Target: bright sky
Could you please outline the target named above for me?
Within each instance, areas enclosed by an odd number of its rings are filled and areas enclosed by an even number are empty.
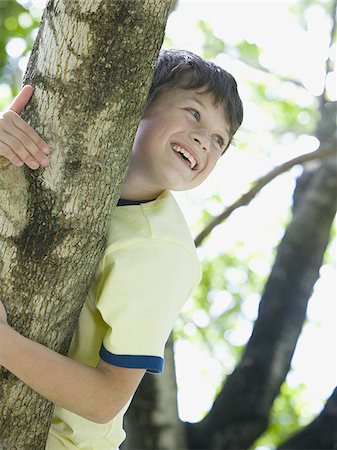
[[[311,93],[297,92],[288,84],[283,86],[284,94],[294,94],[299,105],[307,106],[312,103],[312,95],[319,95],[323,88],[323,73],[329,35],[329,24],[319,4],[314,5],[305,12],[309,28],[305,31],[299,27],[295,17],[289,13],[289,5],[295,2],[281,1],[195,1],[181,0],[177,10],[170,16],[167,26],[167,33],[175,48],[184,48],[202,54],[203,35],[196,23],[200,19],[207,21],[217,37],[234,46],[237,41],[245,39],[251,43],[255,43],[263,49],[259,63],[280,74],[300,80]],[[286,138],[281,150],[266,133],[273,128],[273,120],[264,114],[250,99],[251,89],[246,83],[253,72],[236,59],[222,55],[215,61],[231,72],[237,78],[241,95],[245,105],[245,120],[243,126],[255,139],[251,155],[233,149],[220,163],[216,171],[202,186],[187,194],[176,195],[192,228],[198,217],[201,199],[206,200],[211,195],[218,192],[228,205],[247,189],[249,183],[276,165],[297,155],[317,149],[318,140],[311,136],[302,136],[295,141]],[[336,383],[336,303],[336,273],[333,265],[324,265],[321,270],[321,275],[309,304],[308,317],[312,322],[306,325],[297,346],[288,380],[294,386],[303,383],[307,386],[307,409],[304,414],[317,413],[322,407],[322,401],[330,395]],[[284,233],[278,225],[287,218],[296,176],[300,173],[300,168],[294,168],[291,172],[276,179],[248,208],[242,208],[225,224],[214,230],[213,237],[202,250],[201,255],[217,255],[220,241],[222,251],[231,249],[231,243],[237,239],[244,240],[247,249],[266,255],[265,263],[260,259],[258,270],[262,273],[269,273],[268,257]],[[176,344],[177,375],[179,388],[179,413],[183,420],[198,421],[211,406],[216,387],[223,377],[223,367],[207,353],[186,341]],[[251,321],[245,320],[230,339],[238,343],[244,343],[249,337],[252,328]],[[246,314],[253,320],[256,316],[258,298],[245,302]],[[328,79],[330,99],[336,99],[334,77]],[[263,148],[257,165],[255,145],[256,137]],[[223,356],[229,373],[233,368],[233,362],[228,354]],[[271,148],[270,156],[266,157],[265,148]],[[214,214],[221,212],[214,207]],[[227,303],[224,297],[222,303]]]
[[[296,90],[289,82],[282,85],[280,94],[294,97],[302,107],[312,104],[312,95],[319,95],[323,88],[323,72],[325,60],[328,54],[329,25],[321,7],[323,0],[307,8],[305,15],[308,25],[306,30],[299,27],[295,17],[290,14],[289,7],[297,2],[281,1],[200,1],[180,0],[176,11],[170,15],[167,26],[167,33],[175,48],[183,48],[202,54],[203,34],[197,26],[198,19],[207,20],[217,37],[234,46],[237,41],[244,39],[262,48],[260,64],[277,73],[300,80],[310,92]],[[212,176],[201,187],[186,194],[176,194],[192,229],[199,215],[200,206],[206,207],[206,201],[211,194],[219,193],[226,205],[235,200],[245,191],[250,183],[276,165],[297,155],[317,149],[317,138],[304,135],[295,140],[289,132],[281,142],[274,142],[269,131],[273,129],[273,119],[261,110],[251,99],[250,79],[261,79],[273,82],[271,78],[247,67],[231,55],[219,55],[216,62],[231,72],[238,80],[240,93],[245,106],[245,116],[242,139],[251,139],[252,145],[247,153],[233,149],[221,160]],[[311,322],[305,326],[297,347],[288,381],[295,386],[300,383],[306,384],[308,405],[305,414],[316,413],[322,408],[322,400],[327,399],[336,383],[336,329],[336,274],[333,264],[322,266],[321,275],[309,304],[308,315]],[[200,252],[201,257],[218,255],[220,241],[222,251],[230,250],[233,242],[244,239],[247,252],[256,252],[263,256],[255,261],[255,270],[265,275],[271,268],[268,259],[283,233],[278,223],[286,221],[296,177],[301,171],[295,167],[291,172],[276,179],[249,207],[240,209],[224,224],[216,228],[208,242]],[[223,377],[223,365],[187,341],[176,343],[177,374],[179,389],[179,409],[182,420],[198,421],[210,406],[217,385]],[[259,297],[247,299],[244,306],[248,320],[243,321],[230,337],[232,342],[243,343],[248,339],[252,328],[251,320],[255,320]],[[6,49],[12,57],[19,57],[27,46],[21,38],[15,38],[10,41]],[[329,97],[336,100],[335,73],[328,76],[327,83]],[[44,6],[45,0],[32,1],[31,14],[39,17],[40,11],[36,8]],[[222,354],[227,372],[231,372],[234,363],[229,355]],[[207,207],[214,215],[220,212],[219,205],[207,203]],[[226,308],[227,297],[223,295],[217,303],[217,308]],[[4,98],[8,96],[5,85],[0,85],[0,95]],[[201,324],[209,319],[200,312],[196,318]],[[24,71],[28,59],[22,58],[20,65]],[[29,15],[23,15],[20,20],[29,23]],[[186,334],[193,331],[191,324],[185,328]],[[307,120],[304,113],[298,120]],[[23,4],[27,4],[29,0],[19,0]]]

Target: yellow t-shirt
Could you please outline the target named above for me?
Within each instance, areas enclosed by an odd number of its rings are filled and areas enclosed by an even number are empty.
[[[200,264],[190,232],[178,205],[170,192],[165,190],[157,199],[150,202],[117,207],[113,214],[108,233],[106,248],[96,275],[95,281],[84,304],[68,355],[71,358],[93,367],[97,365],[100,358],[113,365],[130,368],[142,368],[153,373],[160,373],[163,368],[164,347],[176,319],[183,305],[199,282],[201,273]],[[74,449],[95,450],[116,450],[125,438],[123,427],[123,417],[132,399],[111,422],[104,424],[96,424],[66,410],[56,406],[47,444],[46,450]]]

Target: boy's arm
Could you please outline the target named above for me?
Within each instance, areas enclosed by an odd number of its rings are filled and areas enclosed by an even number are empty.
[[[49,147],[28,123],[23,120],[19,115],[31,98],[33,91],[32,85],[24,86],[7,111],[0,115],[0,154],[16,166],[21,166],[25,164],[32,169],[36,169],[41,166],[45,167],[49,165],[49,159],[47,156],[49,153]]]
[[[8,325],[4,308],[0,300],[0,365],[5,367],[33,389],[54,403],[94,422],[103,423],[112,419],[128,401],[135,391],[145,372],[143,369],[128,369],[111,365],[101,360],[95,369],[72,360],[22,336]],[[14,164],[20,167],[24,163],[32,169],[37,169],[40,165],[47,166],[50,162],[46,156],[50,153],[47,144],[42,140],[31,126],[22,119],[19,115],[28,102],[34,90],[31,86],[25,86],[7,111],[0,116],[0,154]]]
[[[133,395],[145,372],[143,369],[127,369],[111,365],[101,360],[95,369],[64,356],[22,336],[7,324],[5,311],[0,301],[0,363],[34,390],[54,403],[89,420],[99,423],[105,423],[112,419],[123,407]]]

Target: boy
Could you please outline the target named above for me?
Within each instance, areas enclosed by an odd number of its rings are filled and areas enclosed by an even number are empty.
[[[182,190],[194,188],[207,178],[242,122],[242,106],[234,78],[222,69],[187,51],[168,50],[160,53],[145,108],[135,138],[130,166],[118,205],[113,214],[107,238],[107,245],[93,285],[84,304],[68,355],[65,357],[21,336],[7,324],[5,311],[0,301],[0,363],[35,390],[56,404],[54,416],[47,444],[47,450],[72,449],[116,449],[126,437],[122,427],[123,416],[145,372],[161,373],[163,366],[163,354],[165,343],[182,306],[198,283],[200,276],[200,267],[190,233],[177,204],[169,190]],[[28,101],[32,91],[30,87],[26,87],[13,103],[12,110],[5,113],[0,121],[0,153],[17,166],[26,164],[32,169],[49,164],[45,144],[32,128],[17,115]]]

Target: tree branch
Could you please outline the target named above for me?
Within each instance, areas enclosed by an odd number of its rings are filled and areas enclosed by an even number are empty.
[[[304,173],[298,180],[295,194],[296,198],[293,209],[293,217],[279,246],[277,256],[260,302],[258,319],[241,361],[233,373],[229,375],[209,414],[199,424],[187,424],[189,448],[196,450],[208,448],[227,449],[248,449],[267,427],[269,411],[288,372],[295,347],[305,319],[307,306],[313,287],[319,276],[319,271],[329,239],[330,229],[336,213],[337,165],[334,158],[330,158],[309,173]]]
[[[246,206],[252,201],[259,191],[276,177],[289,170],[296,165],[299,164],[303,165],[307,162],[314,160],[321,160],[333,155],[336,150],[336,146],[327,145],[316,151],[299,156],[288,161],[274,168],[268,173],[255,181],[252,188],[224,210],[221,214],[213,218],[209,224],[199,233],[195,239],[195,246],[200,246],[203,241],[211,232],[215,227],[221,223],[231,215],[233,211],[242,206]]]
[[[277,450],[300,450],[304,449],[309,450],[329,450],[337,448],[337,388],[335,388],[334,392],[333,392],[319,416],[315,418],[313,422],[279,446]]]

